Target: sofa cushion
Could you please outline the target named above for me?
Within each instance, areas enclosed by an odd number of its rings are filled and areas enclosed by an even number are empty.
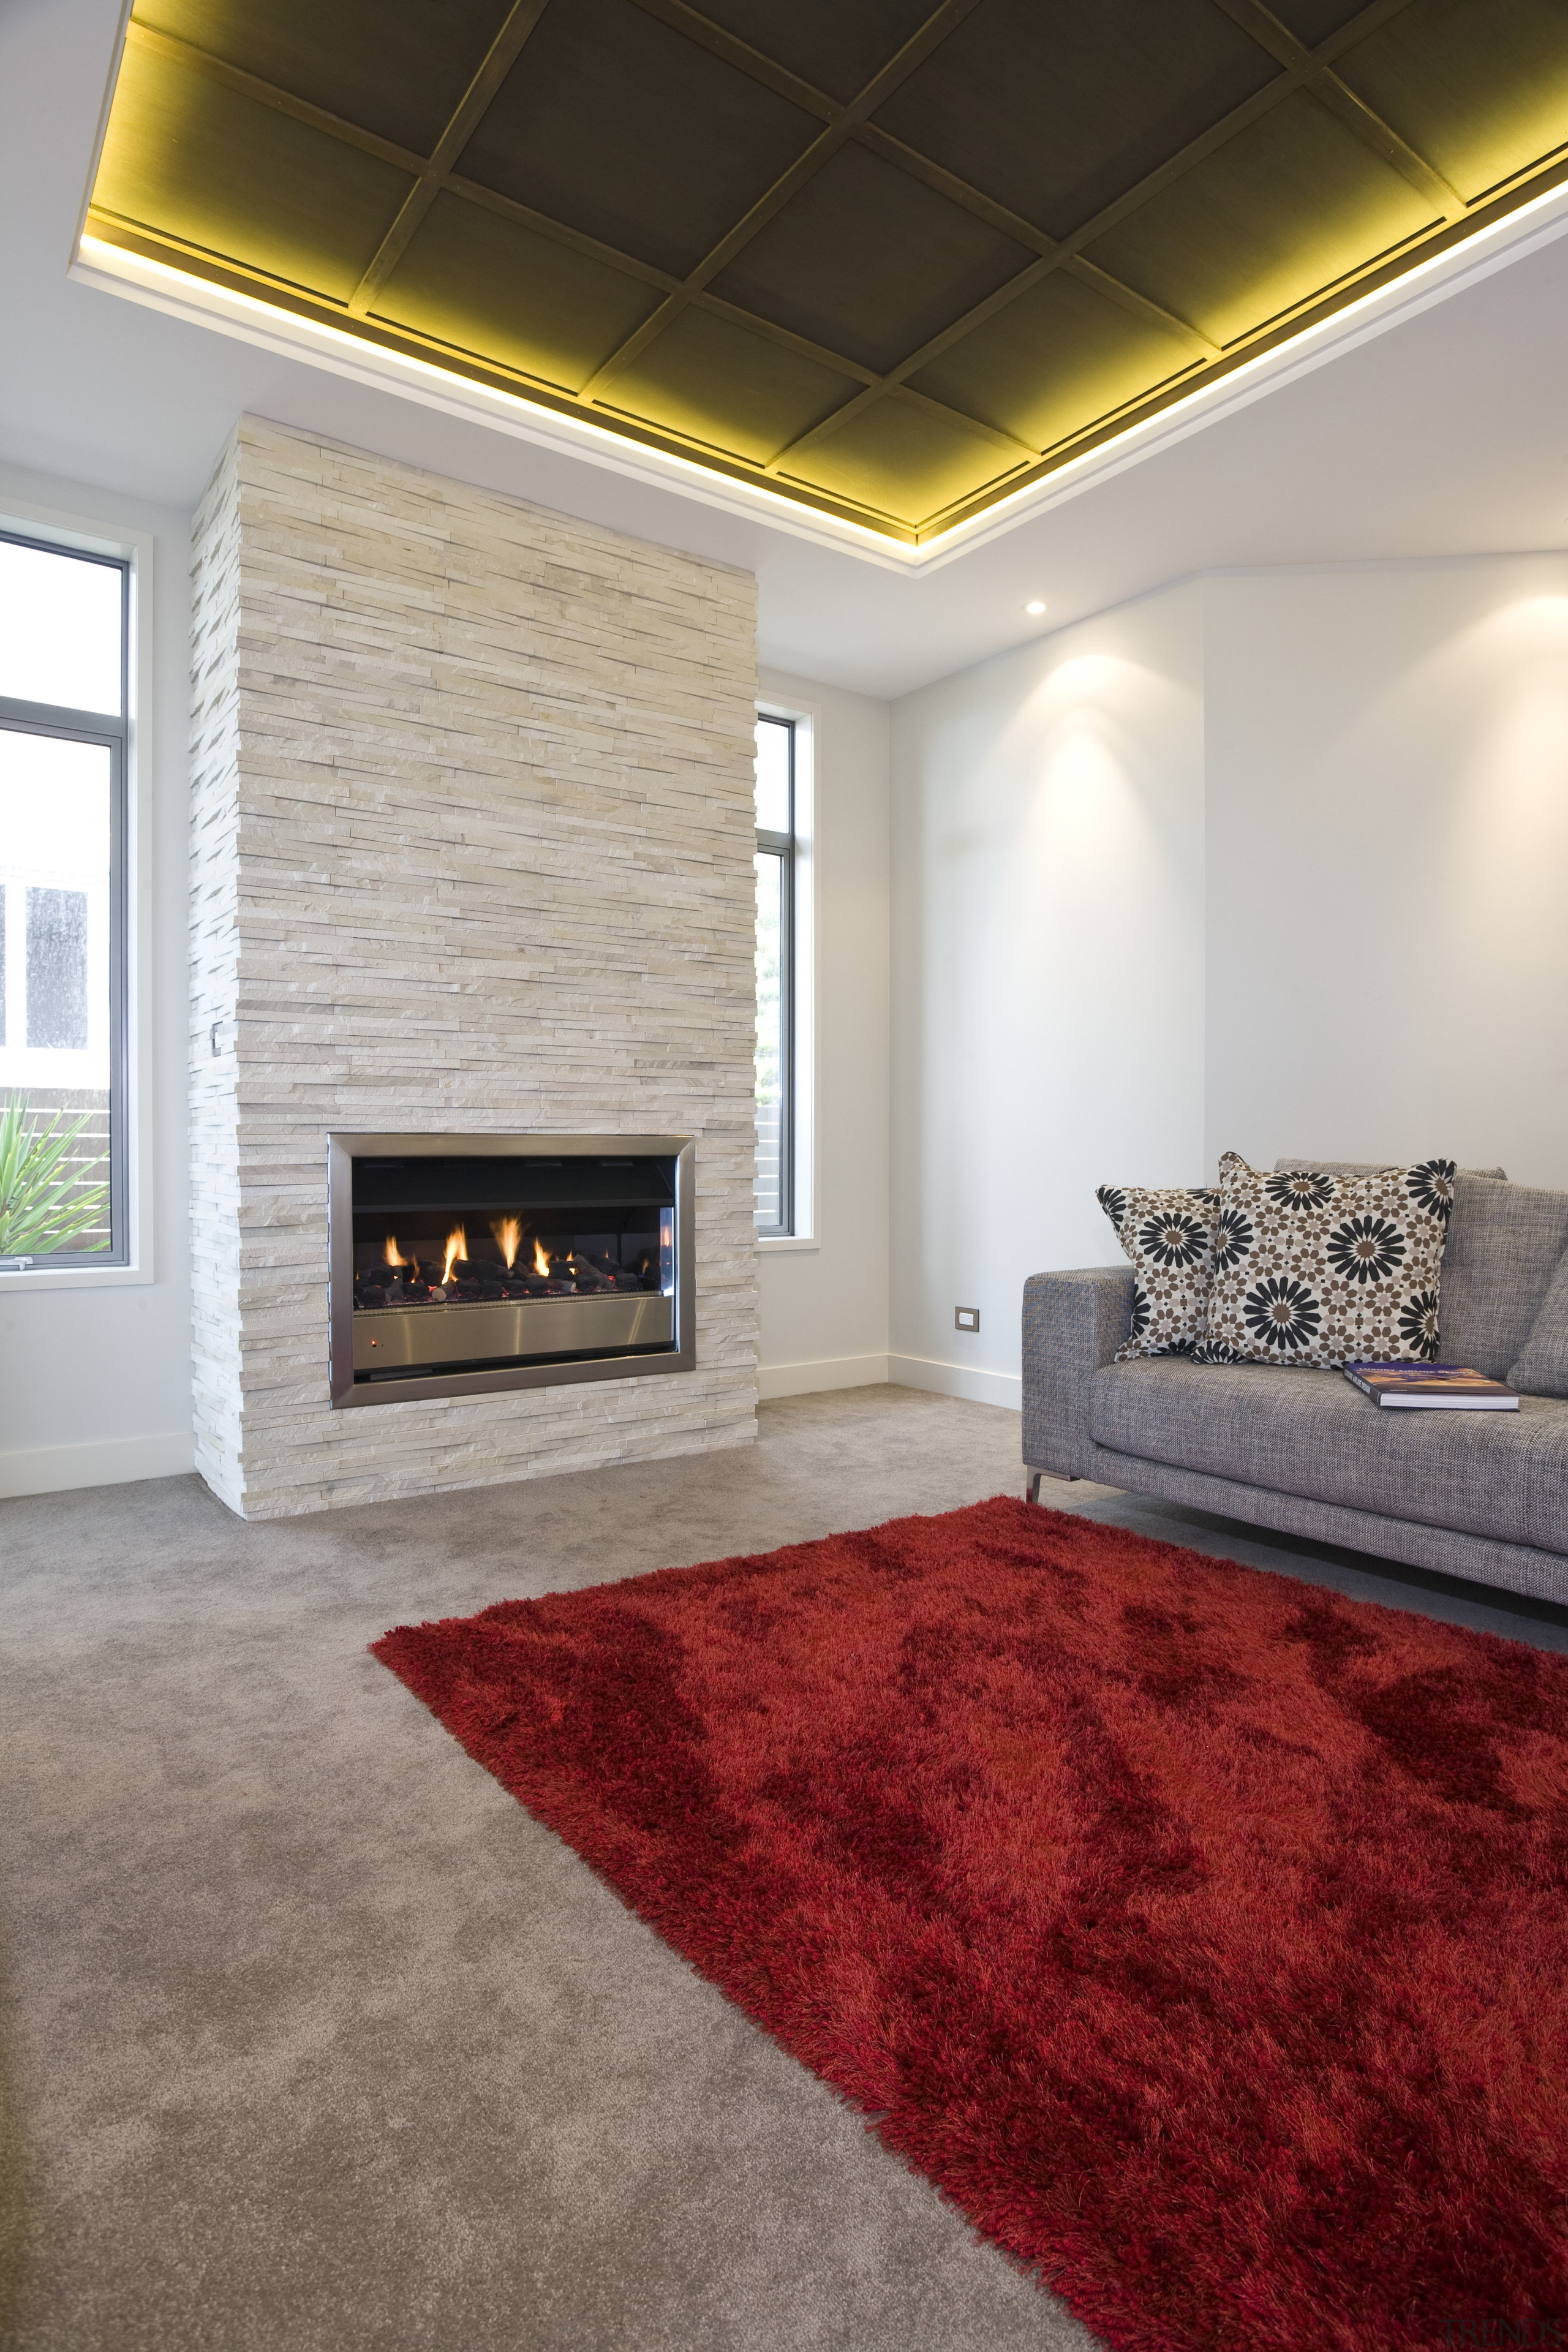
[[[1260,1366],[1213,1367],[1173,1359],[1105,1367],[1090,1379],[1089,1432],[1100,1447],[1279,1492],[1568,1554],[1568,1402],[1527,1397],[1516,1412],[1394,1412],[1374,1405],[1337,1371]]]
[[[1510,1384],[1528,1394],[1568,1399],[1568,1254],[1560,1258],[1523,1349],[1506,1375]]]
[[[1268,1173],[1251,1169],[1238,1154],[1226,1152],[1219,1161],[1220,1197],[1205,1339],[1196,1355],[1208,1364],[1254,1362],[1331,1367],[1351,1360],[1414,1360],[1437,1354],[1441,1266],[1456,1171],[1454,1161],[1438,1159],[1357,1177],[1311,1170]]]
[[[1439,1350],[1444,1361],[1472,1367],[1490,1378],[1512,1380],[1511,1367],[1524,1348],[1568,1239],[1568,1193],[1510,1184],[1500,1171],[1458,1171],[1442,1266]],[[1317,1168],[1331,1173],[1367,1173],[1360,1165],[1300,1159],[1279,1166]]]
[[[1476,1178],[1460,1178],[1456,1184],[1456,1200],[1444,1261],[1440,1323],[1443,1360],[1474,1368],[1489,1377],[1505,1380],[1527,1344],[1568,1239],[1568,1193]]]
[[[1274,1164],[1276,1172],[1284,1172],[1297,1169],[1307,1169],[1339,1174],[1369,1175],[1378,1173],[1382,1163],[1357,1163],[1339,1162],[1309,1156],[1287,1156],[1279,1158]],[[1459,1169],[1460,1176],[1480,1176],[1501,1181],[1507,1181],[1507,1171],[1500,1166],[1482,1170]]]
[[[1100,1187],[1096,1196],[1110,1219],[1134,1272],[1131,1328],[1117,1352],[1118,1360],[1191,1352],[1202,1339],[1214,1262],[1213,1220],[1218,1195],[1208,1188]]]

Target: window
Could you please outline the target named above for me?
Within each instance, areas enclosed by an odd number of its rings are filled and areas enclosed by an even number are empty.
[[[129,563],[0,532],[0,1265],[100,1265],[128,1263],[126,1118],[126,892]]]
[[[795,1232],[795,1037],[796,721],[763,715],[756,727],[756,999],[755,1113],[757,1145],[753,1217],[758,1234],[781,1237]]]

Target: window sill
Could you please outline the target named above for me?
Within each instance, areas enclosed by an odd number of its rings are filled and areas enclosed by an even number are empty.
[[[757,1236],[757,1247],[761,1253],[771,1254],[817,1253],[821,1245],[813,1238],[789,1235]]]
[[[44,1266],[24,1270],[0,1270],[0,1293],[13,1297],[34,1292],[103,1288],[152,1284],[154,1278],[152,1270],[123,1265],[100,1267],[54,1268]]]

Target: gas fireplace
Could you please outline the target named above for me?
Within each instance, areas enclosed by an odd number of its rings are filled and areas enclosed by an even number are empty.
[[[689,1137],[334,1134],[329,1137],[331,1393],[334,1406],[684,1370],[695,1367],[693,1202],[695,1142]]]

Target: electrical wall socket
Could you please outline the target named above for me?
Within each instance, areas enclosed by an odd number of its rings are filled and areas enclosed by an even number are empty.
[[[978,1333],[980,1327],[980,1310],[976,1307],[956,1307],[954,1318],[955,1329]]]

